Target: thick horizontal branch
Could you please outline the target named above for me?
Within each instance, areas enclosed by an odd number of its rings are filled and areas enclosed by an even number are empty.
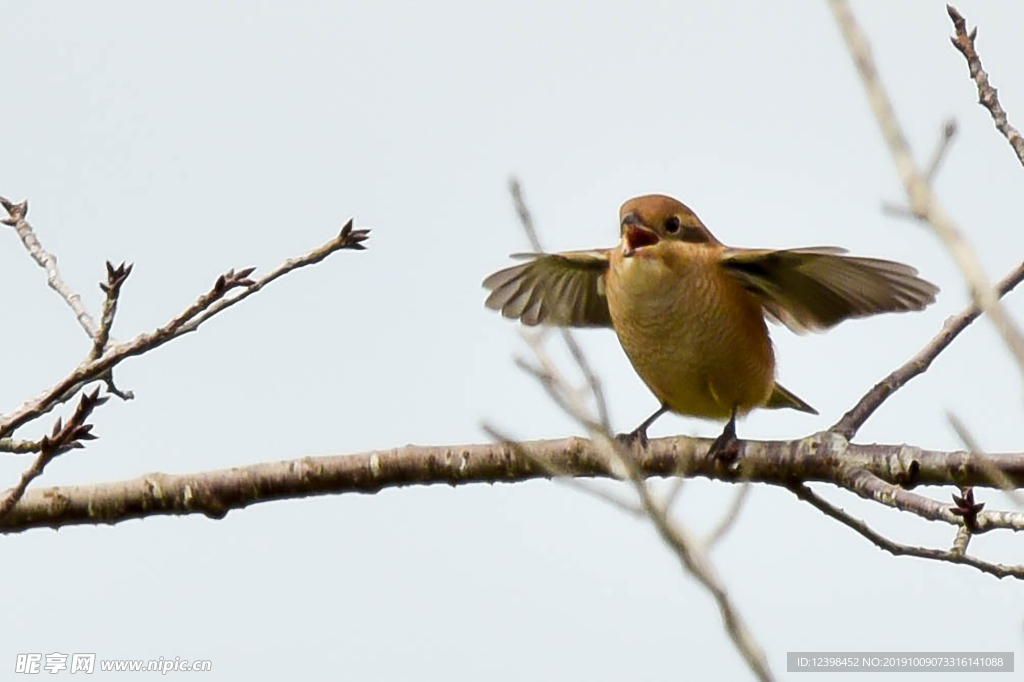
[[[59,527],[67,525],[113,523],[146,516],[200,514],[219,519],[229,511],[260,502],[339,493],[374,493],[386,488],[410,485],[515,482],[549,477],[552,470],[583,477],[618,477],[606,456],[587,439],[569,438],[509,444],[485,444],[442,446],[412,446],[360,454],[314,457],[191,474],[149,474],[129,481],[31,489],[0,522],[0,532],[18,532],[35,527]],[[655,439],[637,461],[642,476],[700,476],[729,481],[747,480],[790,487],[794,481],[826,481],[845,487],[874,500],[876,488],[856,489],[866,472],[883,483],[903,486],[952,484],[991,487],[991,466],[1019,486],[1024,482],[1024,453],[990,455],[984,467],[968,452],[927,451],[906,445],[850,444],[835,434],[824,433],[796,441],[742,441],[738,468],[729,468],[706,456],[711,440],[682,437]],[[1024,513],[982,511],[977,517],[977,531],[1001,528],[1024,530]],[[906,510],[940,520],[954,519],[949,506],[914,494],[935,507],[918,511],[912,498]]]

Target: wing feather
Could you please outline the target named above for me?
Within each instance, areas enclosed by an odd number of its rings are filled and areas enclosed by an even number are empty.
[[[939,288],[917,276],[917,270],[906,264],[879,259],[847,256],[844,250],[834,247],[814,247],[802,249],[777,250],[725,249],[721,265],[759,299],[767,316],[798,333],[829,328],[846,319],[882,313],[921,310],[934,301]]]
[[[540,324],[581,327],[603,327],[612,326],[602,279],[608,267],[607,251],[594,251],[579,251],[550,254],[513,254],[514,258],[530,258],[529,262],[495,272],[484,280],[483,286],[491,292],[485,302],[487,307],[501,312],[505,317],[516,319],[529,326]]]

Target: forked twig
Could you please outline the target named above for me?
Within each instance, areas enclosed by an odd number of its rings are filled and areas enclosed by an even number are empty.
[[[895,115],[891,102],[879,76],[867,38],[857,23],[846,0],[830,0],[831,7],[867,93],[868,99],[894,162],[908,198],[909,207],[914,216],[926,223],[944,244],[956,263],[968,285],[973,300],[989,317],[1016,360],[1019,371],[1024,379],[1024,336],[1015,322],[1007,313],[987,277],[974,249],[939,203],[931,189],[928,179],[915,162],[908,143]]]

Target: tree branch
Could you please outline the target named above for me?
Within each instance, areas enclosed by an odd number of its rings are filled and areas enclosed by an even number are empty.
[[[914,216],[928,224],[944,244],[956,263],[968,285],[973,301],[988,315],[1016,360],[1020,373],[1024,378],[1024,335],[1006,312],[990,283],[973,248],[940,204],[932,191],[927,178],[915,162],[908,143],[895,115],[890,99],[881,81],[866,37],[854,18],[846,0],[830,0],[831,7],[867,93],[868,99],[894,162],[908,198],[910,209]]]
[[[200,514],[215,518],[256,503],[338,493],[375,493],[386,488],[415,485],[517,482],[550,477],[553,471],[581,477],[621,478],[621,474],[603,451],[585,438],[568,438],[507,444],[412,446],[358,454],[303,458],[190,474],[153,473],[127,481],[31,489],[0,522],[0,532],[9,533],[39,527],[111,523],[150,516]],[[653,439],[645,452],[635,454],[636,467],[643,477],[698,476],[732,482],[745,480],[787,487],[795,480],[827,482],[842,486],[864,485],[848,479],[847,468],[859,468],[889,485],[946,485],[992,487],[991,477],[969,452],[928,451],[903,445],[848,444],[842,439],[827,433],[796,441],[741,441],[738,471],[730,470],[706,456],[711,440],[685,437]],[[1024,512],[982,511],[977,516],[978,529],[1024,529]],[[1024,453],[989,454],[988,461],[1019,486],[1024,482]],[[951,512],[939,511],[934,517],[958,526],[963,522]],[[954,506],[933,502],[938,508],[952,510]],[[529,456],[516,451],[524,447]]]
[[[941,330],[926,346],[907,362],[880,381],[830,429],[850,440],[863,424],[884,401],[912,379],[926,371],[937,356],[969,325],[982,314],[978,304],[973,304],[959,314],[946,320]],[[1013,290],[1024,278],[1024,261],[1001,280],[995,288],[1000,298]]]
[[[83,394],[76,409],[66,424],[62,425],[62,421],[58,419],[49,436],[44,436],[40,442],[40,452],[30,467],[24,471],[17,485],[8,491],[0,501],[0,519],[9,512],[24,494],[30,482],[42,474],[45,467],[56,457],[71,450],[85,447],[81,441],[96,439],[95,435],[91,433],[92,426],[85,421],[95,408],[105,403],[108,398],[99,396],[99,388],[91,394]]]
[[[997,129],[1008,141],[1022,164],[1024,164],[1024,140],[1015,127],[1010,124],[1006,113],[998,100],[997,89],[990,84],[988,75],[983,68],[975,47],[978,28],[968,33],[965,18],[951,5],[947,5],[947,11],[954,25],[955,36],[951,37],[951,42],[964,57],[967,63],[971,78],[976,82],[979,98],[979,103],[989,111]]]
[[[31,225],[26,219],[28,207],[27,199],[16,204],[1,196],[0,203],[7,212],[9,217],[0,222],[13,227],[31,256],[47,274],[47,282],[51,289],[58,293],[75,314],[76,318],[90,339],[95,339],[99,329],[95,321],[86,309],[78,293],[72,290],[61,277],[57,267],[57,258],[42,247]]]
[[[863,521],[853,517],[814,493],[809,487],[803,484],[792,484],[789,489],[799,498],[807,502],[827,515],[854,530],[882,549],[896,556],[910,556],[967,565],[1000,578],[1009,577],[1024,579],[1024,566],[1013,566],[987,562],[966,554],[967,541],[962,539],[958,530],[958,540],[962,545],[962,550],[953,549],[948,551],[901,544],[887,538],[871,528]]]
[[[255,282],[248,279],[251,268],[236,272],[232,269],[219,277],[210,291],[202,295],[183,312],[155,331],[142,334],[129,341],[109,347],[100,357],[87,359],[62,380],[39,395],[25,402],[12,412],[0,417],[0,438],[4,438],[26,423],[48,412],[58,404],[71,398],[86,383],[107,377],[113,368],[125,359],[148,352],[184,334],[194,331],[205,321],[259,290],[276,279],[296,269],[319,262],[333,253],[343,249],[360,250],[365,248],[362,243],[367,239],[369,230],[354,230],[350,219],[335,238],[301,257],[290,259]],[[237,288],[242,288],[242,292],[233,296],[227,295]]]
[[[100,325],[94,338],[94,343],[88,359],[94,360],[102,355],[110,339],[110,334],[117,308],[121,287],[131,273],[133,266],[123,262],[116,269],[109,260],[106,264],[107,274],[107,283],[100,283],[100,287],[105,295],[105,299],[102,311]]]

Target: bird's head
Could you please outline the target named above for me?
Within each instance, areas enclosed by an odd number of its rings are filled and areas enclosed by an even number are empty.
[[[668,196],[654,194],[633,198],[624,203],[620,210],[620,226],[623,256],[630,257],[647,249],[654,249],[663,243],[680,242],[712,245],[718,243],[696,215],[686,205]]]

